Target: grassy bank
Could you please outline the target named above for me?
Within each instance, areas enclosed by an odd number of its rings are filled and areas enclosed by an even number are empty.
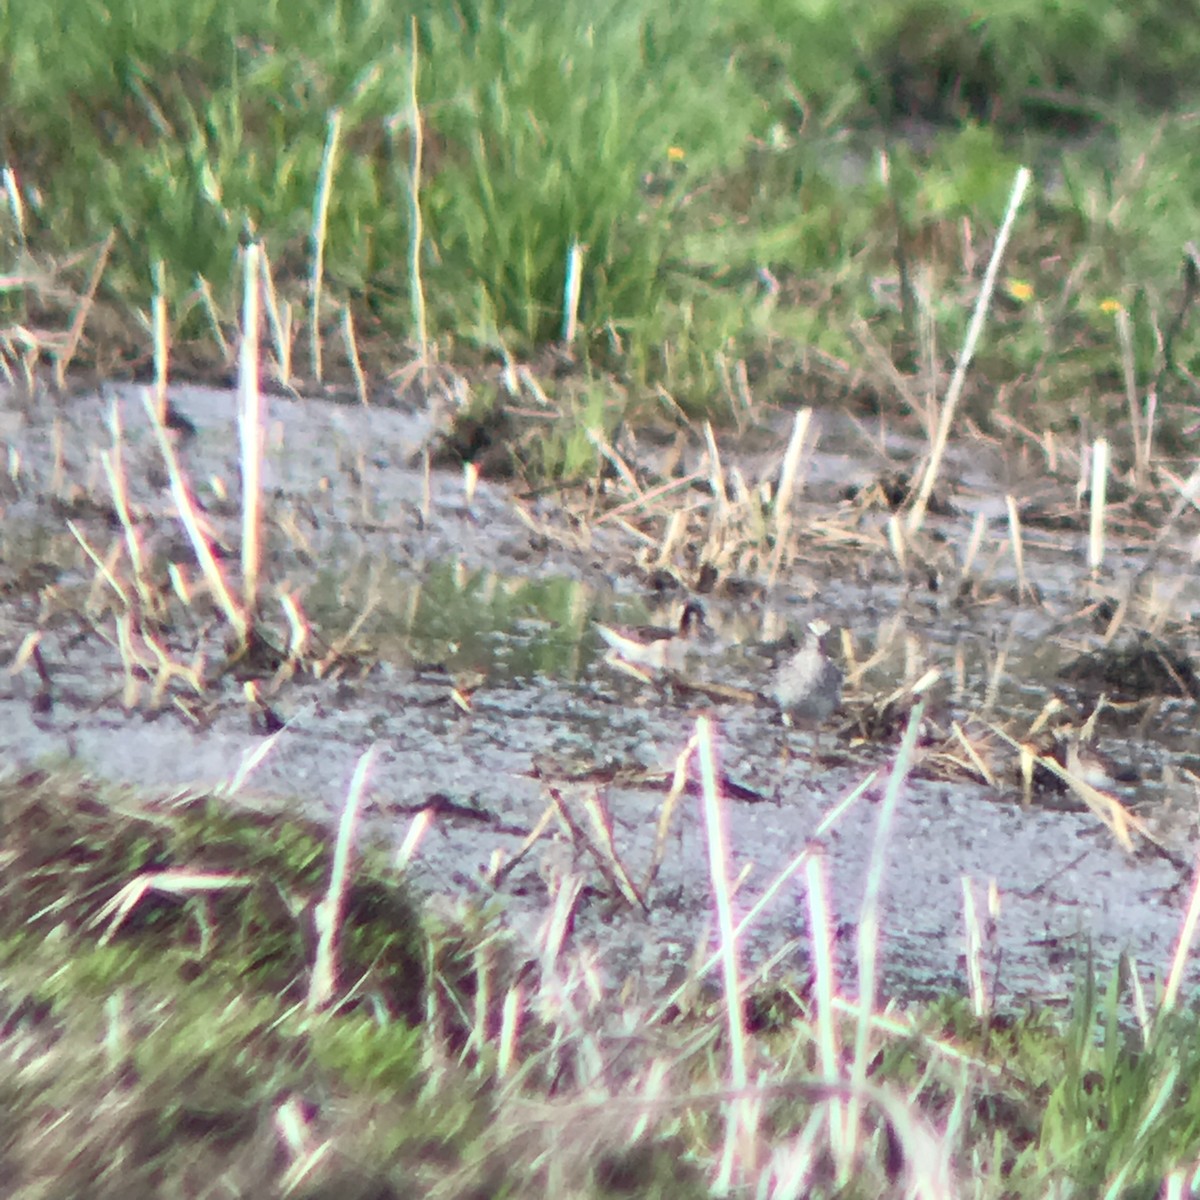
[[[866,1081],[851,1084],[854,1031],[862,1016],[851,1001],[828,1010],[819,983],[812,992],[760,987],[748,995],[741,1022],[753,1087],[740,1098],[729,1054],[730,1016],[715,987],[690,978],[667,1004],[606,983],[585,961],[523,946],[492,919],[458,906],[420,915],[396,870],[371,851],[358,864],[342,910],[336,1003],[314,1001],[319,911],[332,872],[326,832],[293,819],[240,814],[208,798],[141,804],[66,774],[36,773],[0,786],[8,850],[1,935],[5,1133],[0,1149],[6,1194],[15,1198],[139,1196],[710,1196],[723,1176],[740,1196],[1186,1196],[1186,1171],[1200,1132],[1195,1024],[1163,1012],[1140,1028],[1119,1021],[1119,981],[1099,990],[1084,972],[1070,1012],[974,1016],[964,1000],[871,1015],[872,1062]],[[845,1045],[845,1074],[823,1068],[830,1042]]]
[[[760,394],[848,395],[884,406],[911,404],[893,371],[917,394],[960,345],[985,258],[1019,161],[1035,167],[1035,188],[1005,264],[997,332],[976,366],[978,414],[986,417],[997,388],[1018,420],[1033,407],[1059,427],[1101,420],[1124,405],[1116,310],[1131,318],[1126,350],[1140,380],[1157,379],[1168,409],[1188,382],[1179,372],[1196,346],[1178,269],[1197,194],[1190,116],[1171,109],[1185,93],[1191,34],[1153,5],[1129,15],[1115,6],[1009,6],[991,15],[954,2],[894,6],[704,2],[697,6],[481,4],[420,10],[344,3],[244,6],[216,0],[183,9],[167,0],[116,0],[111,5],[3,6],[5,160],[9,168],[7,320],[28,332],[9,343],[9,360],[63,354],[49,333],[70,320],[108,235],[115,236],[98,267],[99,301],[76,359],[96,358],[107,370],[145,356],[148,304],[157,287],[166,297],[178,347],[210,372],[228,361],[235,324],[238,244],[261,237],[269,257],[293,379],[345,372],[350,331],[372,375],[435,354],[461,365],[505,355],[527,361],[579,317],[572,348],[594,370],[625,380],[634,399],[660,388],[687,408],[718,412],[737,403],[736,362]],[[577,300],[565,297],[573,247],[579,250]]]

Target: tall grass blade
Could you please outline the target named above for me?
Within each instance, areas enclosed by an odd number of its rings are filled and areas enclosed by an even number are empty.
[[[1009,200],[1008,208],[991,256],[957,364],[943,404],[936,434],[916,498],[908,519],[908,529],[911,534],[920,529],[936,481],[968,370],[984,327],[999,268],[1019,209],[1032,176],[1027,168],[1021,167],[1017,173]]]

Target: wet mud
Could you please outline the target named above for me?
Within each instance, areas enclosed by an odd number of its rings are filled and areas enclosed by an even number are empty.
[[[1186,514],[1141,578],[1158,519],[1132,507],[1112,512],[1103,570],[1087,566],[1087,521],[1068,470],[1059,479],[1014,447],[969,445],[951,453],[940,508],[908,539],[888,527],[921,443],[819,413],[792,516],[792,543],[773,583],[768,552],[739,551],[706,572],[705,548],[684,544],[663,564],[649,515],[605,497],[523,492],[518,483],[484,478],[469,492],[460,471],[425,464],[441,425],[428,411],[270,399],[262,630],[276,658],[223,666],[229,637],[210,605],[177,606],[150,646],[121,623],[130,606],[95,563],[119,576],[130,551],[102,456],[113,453],[112,412],[120,411],[120,463],[141,553],[164,580],[197,578],[137,389],[116,388],[59,405],[7,397],[0,406],[8,469],[0,484],[0,697],[0,753],[9,770],[56,763],[155,797],[217,792],[235,803],[336,821],[359,756],[378,747],[361,836],[398,852],[416,822],[429,822],[405,869],[423,893],[494,902],[532,954],[559,889],[579,885],[571,941],[597,945],[603,970],[657,988],[715,937],[701,801],[690,787],[665,812],[675,764],[703,714],[713,727],[742,914],[807,850],[826,874],[848,972],[885,790],[919,694],[922,722],[885,851],[881,958],[892,995],[965,985],[964,893],[983,917],[985,972],[1000,1002],[1063,998],[1089,951],[1103,968],[1128,953],[1146,983],[1166,971],[1188,897],[1199,822],[1193,624],[1199,599]],[[176,388],[171,403],[190,425],[179,452],[232,575],[240,536],[235,397],[219,390]],[[785,727],[773,702],[773,659],[817,617],[835,627],[828,644],[846,676],[842,705],[819,729]],[[608,661],[595,622],[671,621],[687,596],[699,593],[714,634],[678,675],[641,679]],[[809,949],[804,871],[796,872],[742,937],[748,961],[803,976]],[[781,413],[750,433],[717,435],[724,463],[754,485],[777,474],[791,420]],[[670,453],[674,472],[704,476],[705,442],[699,435],[643,448],[649,470]],[[289,603],[307,618],[302,668],[285,670]],[[700,485],[677,490],[654,516],[713,504]],[[196,670],[201,687],[175,676],[154,688],[154,662],[162,655]],[[1023,527],[1017,561],[1009,496],[1035,518]]]

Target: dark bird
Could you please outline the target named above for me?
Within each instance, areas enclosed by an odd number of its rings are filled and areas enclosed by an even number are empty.
[[[682,670],[687,654],[707,625],[703,608],[698,601],[690,601],[684,606],[678,625],[673,628],[646,626],[617,628],[596,622],[597,631],[609,647],[605,660],[615,665],[636,669],[638,673]]]

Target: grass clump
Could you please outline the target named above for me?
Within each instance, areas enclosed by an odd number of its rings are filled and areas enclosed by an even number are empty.
[[[888,8],[763,1],[734,12],[713,0],[679,11],[619,0],[596,6],[474,3],[413,14],[385,6],[312,3],[244,11],[223,0],[183,13],[165,0],[117,0],[102,10],[71,4],[64,53],[51,15],[25,5],[3,9],[7,252],[14,284],[0,300],[7,324],[0,346],[12,374],[64,355],[55,327],[88,328],[78,361],[144,367],[146,313],[157,285],[168,304],[176,365],[211,377],[235,355],[238,246],[251,236],[265,244],[278,373],[286,384],[362,377],[447,357],[479,383],[481,361],[538,361],[538,348],[564,340],[572,367],[544,384],[551,404],[587,409],[592,388],[618,386],[637,412],[664,402],[691,414],[737,414],[748,400],[851,396],[858,407],[919,409],[951,371],[1017,164],[1032,165],[1036,183],[1006,264],[995,334],[978,354],[964,409],[992,432],[1002,419],[1059,431],[1113,422],[1127,411],[1118,311],[1130,317],[1139,385],[1155,394],[1167,444],[1185,424],[1196,344],[1190,294],[1177,275],[1196,188],[1190,164],[1191,117],[1163,106],[1181,95],[1192,37],[1158,4],[1131,14],[1114,6],[1016,7],[983,16],[958,0],[917,0]],[[532,469],[578,477],[589,458],[587,424],[532,462]]]
[[[165,262],[172,309],[184,330],[200,331],[199,281],[214,292],[221,314],[231,312],[238,243],[248,232],[268,237],[274,259],[295,282],[306,277],[315,234],[313,212],[325,148],[335,114],[339,138],[324,246],[326,270],[340,303],[354,297],[365,326],[412,333],[416,316],[409,304],[411,145],[419,118],[424,142],[423,172],[416,183],[426,238],[421,253],[434,333],[491,348],[548,341],[559,333],[568,248],[576,241],[586,247],[587,285],[583,299],[590,327],[619,337],[663,300],[669,236],[683,188],[670,156],[683,153],[701,165],[734,151],[753,113],[745,84],[726,68],[718,48],[695,35],[696,13],[650,13],[629,2],[593,8],[477,5],[426,12],[413,22],[397,9],[303,3],[284,17],[211,0],[203,18],[160,0],[149,5],[121,0],[103,13],[82,7],[71,27],[78,54],[47,56],[46,15],[10,7],[5,14],[12,72],[4,99],[11,116],[9,154],[31,204],[29,236],[59,253],[117,229],[120,240],[104,284],[108,295],[135,306],[148,303],[153,263]],[[410,103],[415,68],[420,118]],[[652,204],[645,193],[650,178],[658,179]]]
[[[315,1010],[303,1001],[312,960],[311,900],[329,868],[321,834],[298,821],[214,808],[206,801],[138,806],[63,774],[29,773],[0,789],[8,852],[0,946],[6,979],[0,990],[0,1094],[11,1117],[0,1140],[0,1163],[10,1196],[434,1196],[698,1197],[740,1190],[819,1197],[949,1196],[968,1172],[977,1196],[1154,1195],[1164,1177],[1178,1178],[1200,1128],[1194,1015],[1165,1011],[1139,1025],[1125,1016],[1121,974],[1100,991],[1086,962],[1066,1021],[1041,1008],[1010,1016],[954,999],[867,1013],[851,998],[781,983],[746,988],[740,1022],[745,1086],[730,1087],[729,1006],[698,976],[655,1009],[634,988],[609,989],[588,960],[561,946],[525,957],[483,907],[439,903],[437,916],[419,916],[402,888],[368,853],[351,888],[342,981],[334,1005]],[[183,871],[240,877],[241,888],[146,892],[114,922],[111,901],[126,892],[131,873]],[[852,1064],[829,1060],[830,1043],[847,1054],[865,1020],[870,1071],[856,1084]],[[745,1104],[741,1141],[732,1114]]]
[[[329,877],[329,853],[317,827],[238,811],[211,797],[199,797],[165,807],[125,808],[86,781],[66,789],[58,777],[35,772],[9,782],[0,794],[0,811],[9,835],[13,884],[7,890],[5,936],[91,937],[117,952],[129,937],[188,975],[209,969],[209,961],[252,987],[297,1001],[303,998],[310,951],[312,911]],[[357,880],[348,895],[347,973],[371,984],[393,1018],[419,1019],[426,957],[419,914],[398,884],[384,885],[367,874]]]
[[[321,1010],[304,1003],[314,954],[313,910],[329,874],[329,854],[318,829],[293,819],[228,809],[207,798],[139,806],[76,777],[38,771],[2,781],[0,802],[6,845],[0,956],[6,976],[0,991],[0,1094],[11,1117],[0,1140],[0,1168],[12,1197],[212,1196],[438,1196],[543,1194],[548,1186],[566,1196],[704,1195],[697,1174],[652,1136],[627,1141],[600,1122],[572,1154],[547,1161],[546,1150],[562,1137],[562,1120],[528,1109],[524,1085],[504,1100],[488,1039],[513,978],[492,917],[444,912],[434,921],[421,916],[403,885],[368,855],[350,885],[345,910],[337,1002]],[[129,905],[115,905],[139,876],[156,880]],[[550,1083],[536,1061],[525,1072],[539,1094]],[[541,1022],[528,1013],[528,1045],[544,1042]]]

